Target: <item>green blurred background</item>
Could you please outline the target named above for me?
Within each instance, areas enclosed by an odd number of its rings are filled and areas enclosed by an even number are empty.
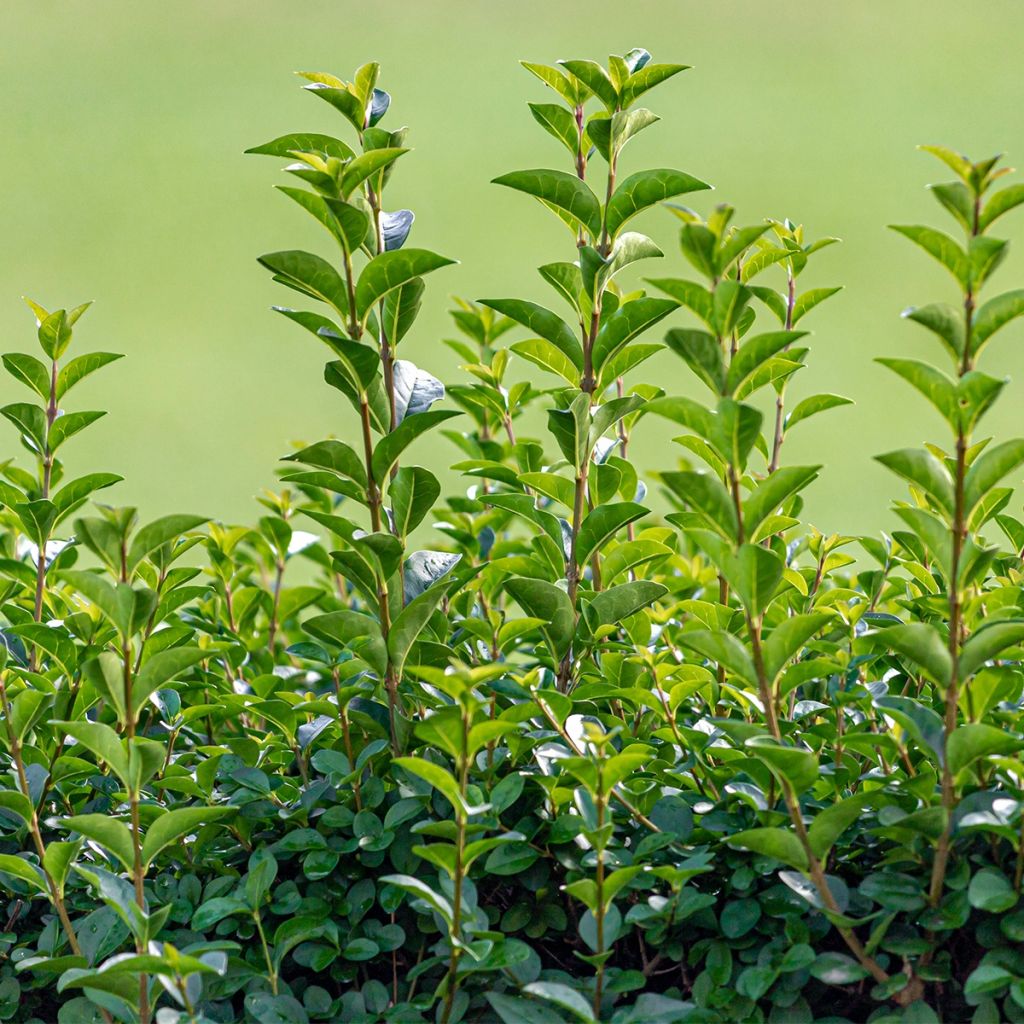
[[[348,78],[357,64],[376,58],[394,100],[386,125],[409,124],[415,153],[402,159],[388,202],[416,210],[413,242],[462,260],[431,279],[424,313],[403,354],[450,381],[464,378],[447,348],[449,296],[515,295],[551,302],[534,266],[571,255],[570,237],[533,201],[487,183],[505,170],[559,164],[565,153],[533,123],[525,102],[551,97],[516,61],[621,53],[636,45],[695,68],[652,93],[647,102],[664,119],[629,147],[625,170],[672,165],[714,182],[717,191],[692,198],[702,212],[721,200],[736,204],[740,222],[786,216],[845,241],[822,254],[809,284],[845,284],[846,290],[810,317],[813,351],[791,392],[838,391],[857,402],[802,426],[785,450],[788,461],[823,460],[828,468],[807,498],[810,519],[823,530],[874,531],[895,524],[886,503],[894,488],[871,454],[945,436],[931,408],[871,359],[881,354],[941,355],[923,330],[898,319],[905,305],[955,297],[949,276],[884,225],[923,219],[947,227],[944,214],[923,187],[944,170],[914,145],[940,141],[979,156],[1003,149],[1022,160],[1020,42],[1024,35],[1024,5],[1012,0],[862,0],[858,3],[663,0],[622,2],[399,0],[385,5],[316,0],[295,4],[257,0],[176,0],[174,4],[6,0],[0,17],[6,46],[0,67],[3,155],[0,212],[0,326],[3,350],[32,350],[34,325],[19,296],[28,294],[51,308],[96,299],[79,332],[78,346],[124,352],[129,356],[73,394],[78,406],[108,408],[111,415],[66,449],[71,472],[111,469],[127,477],[108,497],[154,514],[177,509],[248,522],[258,513],[253,500],[293,441],[352,433],[352,413],[320,377],[326,350],[267,307],[299,298],[272,283],[254,257],[274,249],[309,247],[331,256],[312,221],[270,187],[286,178],[272,159],[242,156],[242,150],[290,130],[344,131],[340,116],[300,90],[293,69],[329,70]],[[1018,378],[988,425],[993,432],[1021,431],[1023,326],[1001,333],[986,369]],[[669,217],[658,210],[635,222],[667,250],[652,275],[686,274]],[[631,449],[647,468],[672,461],[667,432],[651,425]],[[669,359],[638,375],[674,390],[691,390],[680,367]],[[1003,288],[1021,284],[1023,243],[996,280]],[[449,459],[448,444],[425,443],[417,455],[435,469]],[[998,225],[1020,235],[1024,222],[1012,215]],[[18,387],[4,378],[0,400],[13,401]],[[11,428],[4,452],[17,451]]]

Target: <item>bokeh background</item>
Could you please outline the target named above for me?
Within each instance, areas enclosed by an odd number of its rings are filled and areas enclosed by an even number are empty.
[[[299,298],[272,283],[254,257],[279,248],[308,247],[330,255],[313,222],[270,186],[285,179],[276,160],[241,155],[244,149],[291,130],[343,131],[340,115],[299,89],[295,69],[329,70],[345,77],[368,58],[383,62],[382,85],[395,97],[386,125],[409,124],[415,153],[402,159],[388,203],[416,210],[413,242],[462,260],[430,280],[425,311],[404,353],[448,381],[464,377],[441,339],[449,335],[449,296],[515,295],[551,302],[534,266],[570,255],[571,240],[535,202],[487,183],[506,169],[559,164],[565,153],[532,120],[525,102],[550,98],[517,61],[621,53],[637,45],[695,68],[652,93],[648,103],[664,119],[631,144],[624,169],[672,165],[714,182],[717,191],[691,199],[703,212],[720,200],[735,204],[740,222],[786,216],[845,241],[821,254],[812,284],[845,284],[845,291],[814,313],[811,364],[791,390],[796,398],[820,389],[849,395],[857,404],[822,416],[793,434],[788,460],[825,459],[828,470],[808,495],[809,518],[824,531],[873,532],[895,524],[886,502],[894,487],[872,454],[945,436],[931,408],[871,359],[882,354],[942,355],[925,331],[898,318],[904,305],[954,297],[952,279],[884,225],[946,218],[923,186],[945,177],[941,166],[914,146],[941,141],[978,156],[1002,150],[1024,162],[1023,4],[1009,0],[861,0],[857,3],[666,0],[618,2],[415,0],[363,5],[344,0],[176,0],[174,4],[5,0],[0,15],[5,44],[0,66],[0,334],[3,350],[33,350],[33,325],[22,294],[55,308],[95,299],[77,343],[129,356],[73,394],[78,406],[108,408],[111,415],[66,449],[74,473],[109,468],[127,477],[108,497],[154,514],[179,509],[247,522],[290,442],[351,433],[353,419],[342,397],[321,382],[325,349],[268,307]],[[1018,323],[999,336],[986,369],[1016,377],[1007,399],[986,423],[993,433],[1024,432],[1024,328]],[[656,274],[685,274],[670,216],[657,210],[635,223],[666,248]],[[998,224],[1023,238],[996,282],[1007,288],[1024,284],[1024,218],[1012,214]],[[666,433],[647,428],[632,450],[650,468],[673,459]],[[672,390],[690,387],[670,356],[649,373]],[[435,469],[448,458],[447,442],[418,453]],[[12,401],[19,388],[4,378],[0,401]],[[17,453],[12,428],[1,452]]]

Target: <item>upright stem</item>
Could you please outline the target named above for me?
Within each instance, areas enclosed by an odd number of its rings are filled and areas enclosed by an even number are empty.
[[[807,861],[807,871],[823,906],[838,916],[841,911],[828,884],[822,864],[812,848],[797,795],[788,780],[782,779],[780,784],[788,814]],[[774,689],[766,671],[762,642],[763,616],[754,616],[748,611],[745,615],[759,695],[764,711],[765,721],[769,732],[776,742],[783,743],[783,738],[779,723]],[[888,980],[888,974],[865,950],[857,935],[849,928],[837,926],[846,944],[861,965],[880,983]],[[728,465],[728,475],[738,520],[737,543],[743,545],[744,537],[741,496],[739,489],[739,474],[736,467]]]
[[[842,913],[829,886],[822,864],[812,848],[796,793],[788,780],[782,779],[781,784],[782,793],[790,819],[803,850],[808,866],[807,871],[823,906],[837,916]],[[750,634],[753,659],[760,693],[766,709],[766,721],[770,733],[776,741],[783,742],[776,714],[770,683],[766,675],[760,634],[761,623],[747,615],[747,623]],[[861,965],[879,983],[888,982],[889,975],[866,950],[852,929],[844,926],[836,926],[847,946]]]
[[[370,512],[371,528],[374,533],[381,533],[383,500],[380,484],[375,477],[373,467],[373,454],[374,446],[368,394],[360,395],[360,415],[364,454],[364,461],[367,478],[367,499]],[[384,682],[388,700],[391,745],[395,754],[400,753],[397,728],[398,700],[398,681],[389,661],[385,674]],[[355,340],[361,336],[362,328],[356,317],[354,275],[350,256],[346,252],[344,263],[345,280],[350,302],[350,332]],[[382,581],[378,587],[378,610],[381,632],[386,646],[391,626],[389,596],[386,582]]]
[[[272,607],[268,631],[268,640],[267,649],[269,653],[273,654],[278,627],[278,616],[285,563],[282,559],[278,559],[275,564],[275,576],[272,594]]]
[[[82,956],[82,950],[62,896],[56,882],[45,866],[45,843],[42,836],[37,812],[34,803],[28,822],[29,830],[40,863],[39,866],[46,880],[50,899],[55,908],[72,952],[78,956]],[[12,727],[12,710],[4,679],[0,676],[0,701],[11,754],[22,795],[31,802],[32,798],[22,753],[22,746]]]
[[[272,993],[275,997],[278,993],[278,977],[275,969],[263,926],[260,911],[257,909],[253,911],[254,923],[258,933],[260,940],[268,973],[268,979]]]
[[[962,423],[958,421],[955,454],[954,503],[949,588],[949,636],[948,647],[951,665],[950,680],[946,691],[943,736],[943,765],[941,781],[941,798],[945,821],[943,831],[938,841],[932,867],[928,901],[934,907],[941,902],[951,848],[956,792],[953,774],[949,766],[948,745],[957,726],[958,704],[960,691],[959,678],[960,649],[963,641],[962,599],[959,577],[963,546],[966,539],[967,527],[964,496],[966,469],[966,456],[970,441]],[[968,283],[964,296],[964,345],[959,366],[959,377],[963,378],[972,369],[973,317],[975,298],[972,284]],[[979,234],[979,200],[975,198],[971,239]]]
[[[771,457],[768,468],[768,474],[774,473],[778,469],[782,444],[784,440],[784,410],[786,381],[780,387],[776,397],[774,435]],[[785,330],[790,331],[792,327],[796,296],[795,287],[795,279],[791,266],[787,265],[787,300],[785,322]],[[787,345],[783,351],[789,350]]]
[[[42,473],[40,499],[49,499],[54,456],[49,447],[49,431],[58,415],[57,396],[58,363],[54,358],[51,362],[49,397],[46,410],[47,430],[47,444],[42,456]],[[34,622],[41,622],[45,593],[45,580],[47,568],[46,553],[49,537],[48,533],[41,537],[37,554],[35,595],[34,596]],[[37,650],[34,645],[30,657],[30,668],[34,670],[37,662]]]
[[[461,947],[457,943],[461,938],[461,926],[465,845],[467,822],[464,806],[455,807],[456,830],[452,909],[453,915],[451,949],[444,1004],[440,1024],[449,1024],[454,1006],[454,1001],[458,986],[457,975]],[[470,722],[469,712],[462,710],[462,753],[459,759],[459,787],[463,805],[465,805],[468,785],[469,759],[468,755]]]
[[[596,851],[597,859],[595,877],[596,900],[595,925],[597,952],[599,956],[605,952],[605,918],[604,899],[605,865],[604,846],[603,842]],[[599,768],[597,775],[596,812],[598,832],[604,827],[607,807],[607,796],[604,790],[603,771]],[[602,959],[596,969],[593,1009],[595,1018],[600,1021],[603,996],[605,963]]]
[[[139,793],[132,787],[129,791],[129,799],[133,853],[133,884],[136,904],[141,912],[145,912],[144,870],[142,858],[142,842]],[[129,743],[136,737],[137,717],[133,707],[133,667],[130,641],[125,637],[123,641],[123,666],[124,704],[126,711],[126,731]],[[147,974],[141,974],[139,979],[140,1024],[148,1024],[150,1017]],[[136,937],[136,950],[141,955],[147,952],[143,937]]]

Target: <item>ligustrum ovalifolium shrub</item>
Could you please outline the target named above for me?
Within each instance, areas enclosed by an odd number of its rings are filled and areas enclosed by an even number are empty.
[[[41,356],[10,352],[2,364],[26,393],[1,409],[25,451],[0,464],[0,1020],[68,1024],[287,1024],[405,1022],[478,1024],[1024,1021],[1024,521],[1012,513],[1024,442],[985,437],[982,419],[1008,383],[979,369],[987,343],[1024,311],[1024,290],[991,292],[1008,244],[993,233],[1024,197],[997,163],[926,146],[954,179],[931,188],[954,227],[895,226],[955,278],[946,303],[914,305],[904,315],[936,336],[945,367],[890,355],[881,360],[937,409],[949,430],[933,444],[879,455],[902,483],[889,532],[875,538],[822,533],[801,521],[803,495],[830,467],[790,461],[789,433],[848,399],[801,388],[816,307],[840,289],[805,284],[828,270],[830,238],[784,218],[743,222],[691,170],[636,168],[630,141],[660,119],[646,104],[686,69],[636,49],[608,59],[525,65],[536,88],[543,168],[506,172],[495,183],[522,194],[524,238],[536,214],[565,227],[527,297],[505,297],[497,273],[485,298],[455,300],[449,346],[463,366],[447,389],[435,375],[442,353],[416,320],[452,260],[419,243],[412,211],[391,209],[389,181],[415,165],[371,62],[347,81],[319,71],[302,75],[338,134],[292,133],[249,151],[284,160],[283,194],[323,227],[321,252],[281,251],[259,257],[294,305],[274,307],[326,348],[325,383],[335,391],[335,436],[294,446],[252,527],[178,513],[141,525],[135,510],[98,502],[114,473],[68,474],[66,442],[103,413],[79,410],[71,389],[118,356],[69,350],[85,307],[51,312],[32,302]],[[641,229],[659,215],[677,227],[679,248],[665,254]]]

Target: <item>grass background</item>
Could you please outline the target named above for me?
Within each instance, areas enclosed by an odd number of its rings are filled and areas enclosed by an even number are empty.
[[[421,0],[369,5],[333,0],[288,4],[259,0],[177,0],[175,4],[6,0],[0,20],[7,45],[0,66],[3,159],[0,215],[0,333],[3,350],[33,350],[32,318],[18,296],[31,295],[52,309],[95,299],[76,344],[129,355],[74,393],[75,407],[108,408],[111,415],[66,450],[72,474],[107,468],[127,477],[108,498],[138,505],[147,516],[177,509],[248,522],[290,441],[351,434],[355,422],[342,397],[321,382],[324,353],[305,332],[267,311],[270,304],[300,298],[273,284],[254,257],[277,248],[310,247],[330,256],[312,221],[270,187],[284,179],[275,160],[242,156],[242,150],[290,130],[343,131],[340,115],[300,90],[293,69],[330,70],[347,78],[358,63],[377,58],[394,101],[385,125],[409,124],[415,153],[405,157],[390,189],[389,207],[408,206],[418,214],[412,241],[462,260],[430,280],[425,312],[402,353],[449,381],[462,378],[447,347],[449,295],[506,295],[553,301],[533,267],[571,253],[570,237],[535,202],[487,183],[506,169],[559,164],[565,153],[533,123],[525,102],[551,97],[516,61],[604,55],[642,44],[658,59],[695,65],[648,98],[663,120],[629,147],[623,170],[672,165],[714,182],[717,192],[692,198],[702,212],[720,200],[736,204],[740,223],[785,216],[845,241],[821,254],[812,284],[845,284],[845,291],[814,313],[811,364],[791,390],[795,399],[819,389],[846,394],[858,403],[815,419],[786,446],[788,461],[826,461],[827,470],[808,494],[808,516],[823,531],[870,532],[896,525],[885,500],[894,488],[871,454],[946,436],[929,406],[871,358],[887,354],[943,357],[924,330],[898,319],[904,305],[955,297],[948,275],[883,226],[893,221],[945,224],[945,215],[923,187],[944,170],[914,145],[941,141],[979,157],[1002,149],[1024,160],[1019,117],[1024,91],[1018,63],[1024,6],[1011,0],[862,0],[858,3],[661,0],[612,2]],[[1021,432],[1024,326],[1001,333],[985,368],[1018,378],[986,425],[993,433]],[[637,221],[668,253],[651,274],[687,276],[669,217],[659,210]],[[664,466],[673,459],[667,433],[651,424],[631,448],[645,467]],[[677,391],[691,388],[670,356],[645,375]],[[996,280],[1001,289],[1021,283],[1023,243]],[[448,457],[447,442],[417,453],[436,470]],[[17,384],[3,380],[0,401],[21,399]],[[1024,224],[1012,215],[998,225],[1020,235]],[[3,457],[18,450],[9,428]]]

